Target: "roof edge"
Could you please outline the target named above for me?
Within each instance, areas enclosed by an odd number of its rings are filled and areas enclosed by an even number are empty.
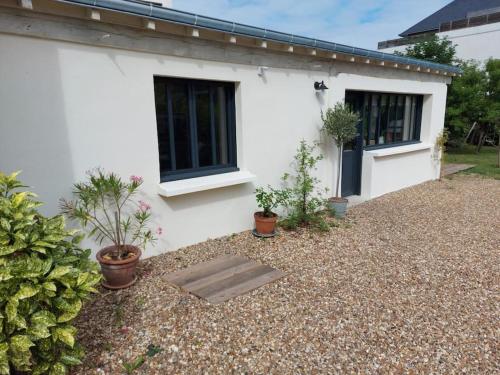
[[[320,40],[237,23],[163,7],[151,4],[118,0],[56,0],[59,2],[109,10],[180,24],[202,29],[206,29],[263,40],[273,41],[297,46],[313,48],[356,56],[410,65],[457,74],[461,74],[463,70],[454,66],[436,63],[419,59],[391,54]]]

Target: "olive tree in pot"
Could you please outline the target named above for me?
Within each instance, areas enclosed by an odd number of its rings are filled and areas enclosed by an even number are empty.
[[[275,229],[278,215],[272,211],[274,209],[280,205],[286,198],[286,191],[282,191],[271,188],[273,187],[268,186],[267,190],[262,187],[257,188],[255,192],[258,207],[264,209],[254,213],[256,235],[265,236],[273,236],[275,233]]]
[[[132,200],[143,182],[143,178],[136,176],[131,176],[129,181],[123,181],[118,175],[97,169],[88,173],[88,180],[74,185],[75,200],[62,200],[61,207],[63,213],[71,219],[77,221],[84,228],[89,230],[88,236],[93,238],[100,244],[106,242],[110,244],[99,251],[96,256],[101,268],[104,277],[103,286],[109,289],[119,289],[128,287],[136,281],[135,271],[141,254],[147,243],[152,243],[156,241],[155,235],[148,227],[148,223],[151,217],[151,206],[143,201]],[[156,233],[160,235],[162,229],[158,228]]]
[[[335,214],[335,216],[341,218],[345,216],[348,200],[340,196],[340,181],[342,162],[343,148],[345,143],[353,140],[356,136],[357,131],[356,126],[359,119],[358,114],[352,111],[349,106],[341,102],[339,102],[332,108],[327,109],[326,113],[321,113],[323,124],[322,130],[333,139],[337,146],[338,153],[337,164],[338,162],[337,169],[336,192],[335,197],[329,199],[330,207]]]

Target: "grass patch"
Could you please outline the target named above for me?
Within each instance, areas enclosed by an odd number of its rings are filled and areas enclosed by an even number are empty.
[[[473,174],[478,174],[497,179],[500,179],[500,168],[497,167],[497,150],[493,147],[483,147],[480,153],[476,155],[475,146],[470,145],[466,145],[460,148],[452,149],[447,150],[445,157],[445,163],[448,164],[452,163],[469,164],[477,165],[475,167],[462,172],[460,173]]]

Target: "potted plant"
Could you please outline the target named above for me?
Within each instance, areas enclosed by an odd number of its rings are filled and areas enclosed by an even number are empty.
[[[62,200],[61,206],[63,213],[71,219],[79,222],[82,227],[89,230],[88,236],[94,238],[99,244],[107,241],[110,245],[103,248],[98,252],[96,257],[100,265],[104,277],[103,286],[109,289],[119,289],[128,287],[136,281],[135,270],[142,252],[147,243],[154,242],[156,239],[153,233],[148,227],[148,223],[151,217],[151,206],[145,202],[132,200],[143,182],[143,178],[136,176],[131,176],[129,181],[124,181],[117,175],[113,173],[106,173],[98,169],[88,172],[88,181],[75,184],[74,189],[75,200]],[[157,234],[161,234],[161,228],[157,228]]]
[[[335,197],[329,199],[330,206],[336,217],[341,218],[345,216],[348,200],[340,196],[340,181],[342,161],[343,149],[344,144],[352,140],[356,137],[357,131],[356,126],[359,120],[358,114],[352,111],[348,106],[341,102],[339,102],[332,108],[327,109],[326,113],[321,112],[321,117],[323,122],[323,126],[322,130],[332,138],[337,145],[338,155],[337,162],[338,164],[337,169],[336,192]]]
[[[275,234],[275,229],[278,215],[272,211],[276,207],[283,202],[285,193],[270,187],[267,189],[260,187],[255,190],[257,205],[264,210],[254,213],[255,225],[255,231],[257,235],[264,236],[271,236]]]

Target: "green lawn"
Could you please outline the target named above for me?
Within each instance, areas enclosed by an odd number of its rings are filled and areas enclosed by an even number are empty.
[[[500,179],[500,168],[497,167],[497,150],[492,147],[483,147],[479,154],[475,154],[475,146],[467,145],[458,149],[448,149],[445,158],[445,163],[475,164],[474,168],[467,170],[461,173],[472,173],[479,174],[497,179]]]

